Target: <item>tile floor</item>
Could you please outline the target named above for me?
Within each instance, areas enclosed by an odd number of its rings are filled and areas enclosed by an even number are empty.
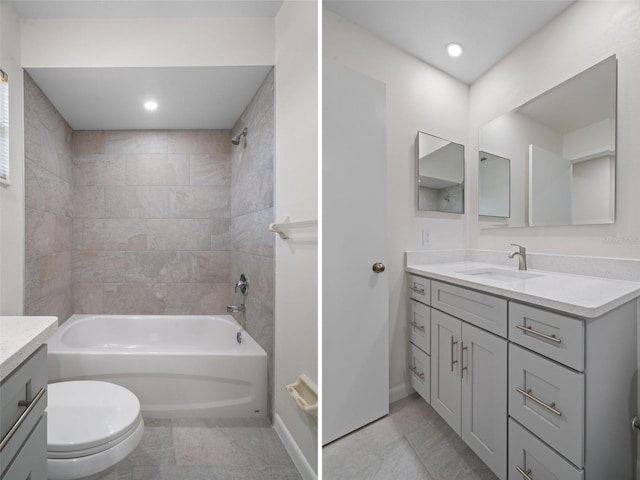
[[[302,480],[275,431],[267,420],[253,419],[173,419],[165,420],[151,419],[145,421],[145,432],[141,443],[133,453],[113,470],[100,478],[100,480]]]
[[[389,415],[350,434],[328,445],[323,448],[323,480],[388,480],[393,479],[414,480],[497,480],[497,478],[466,445],[435,411],[416,394],[391,404]]]

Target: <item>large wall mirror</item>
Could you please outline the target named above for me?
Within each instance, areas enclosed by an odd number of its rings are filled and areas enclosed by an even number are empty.
[[[615,222],[616,105],[617,65],[614,55],[517,108],[482,126],[479,133],[479,211],[481,228],[599,224],[607,224]]]
[[[421,211],[435,211],[451,213],[464,213],[464,146],[423,132],[418,132],[417,143],[417,208]]]

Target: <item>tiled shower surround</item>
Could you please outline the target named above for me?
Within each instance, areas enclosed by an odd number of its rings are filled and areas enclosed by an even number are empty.
[[[62,322],[72,313],[139,314],[224,314],[227,304],[243,302],[240,294],[234,294],[234,285],[243,271],[250,279],[247,313],[235,316],[267,352],[272,366],[273,338],[273,234],[267,228],[273,220],[273,69],[232,130],[136,131],[73,131],[33,81],[25,74],[26,223],[27,227],[26,314],[58,316]],[[232,145],[231,136],[248,126],[247,144]]]
[[[25,315],[53,315],[65,320],[72,312],[71,288],[72,282],[71,262],[72,250],[73,195],[72,176],[72,130],[28,75],[25,74],[24,96],[25,118],[25,162],[26,202],[25,221],[26,226],[25,291]]]
[[[229,131],[74,131],[73,138],[74,217],[73,222],[74,252],[72,256],[73,302],[74,313],[181,314],[223,313],[232,297],[229,248],[231,161]]]

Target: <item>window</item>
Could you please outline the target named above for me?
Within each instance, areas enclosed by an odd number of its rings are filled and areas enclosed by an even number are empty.
[[[9,97],[8,76],[4,71],[0,70],[0,183],[9,183]]]

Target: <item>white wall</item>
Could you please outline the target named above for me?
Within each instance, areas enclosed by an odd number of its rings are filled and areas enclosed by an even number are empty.
[[[329,11],[323,10],[323,56],[385,83],[387,87],[387,192],[388,196],[387,225],[389,244],[388,266],[390,295],[389,311],[390,331],[390,388],[400,396],[407,380],[407,307],[404,266],[404,251],[422,249],[422,228],[430,232],[430,244],[423,248],[465,248],[464,215],[416,212],[416,136],[418,130],[462,144],[467,144],[468,86],[394,47],[355,25]]]
[[[12,5],[0,1],[0,66],[9,76],[10,104],[10,174],[11,186],[0,186],[0,315],[22,315],[24,307],[24,272],[25,226],[24,222],[25,204],[24,185],[23,82],[21,65],[20,36],[19,24]]]
[[[276,41],[275,100],[276,118],[275,213],[277,222],[287,215],[292,222],[317,219],[318,145],[318,109],[317,2],[288,0],[284,2],[276,18]],[[275,398],[274,413],[276,428],[282,437],[283,429],[289,434],[299,452],[291,450],[292,444],[284,437],[284,442],[305,480],[314,477],[318,470],[317,463],[318,436],[317,420],[301,411],[285,390],[285,385],[294,382],[301,373],[318,383],[317,363],[318,341],[317,297],[318,253],[317,236],[297,230],[289,241],[276,238],[275,263]]]
[[[479,230],[477,215],[467,215],[470,248],[505,250],[514,242],[524,245],[532,252],[577,254],[640,258],[640,223],[637,217],[637,206],[640,202],[640,190],[637,183],[640,178],[640,162],[636,161],[640,153],[640,96],[636,87],[640,82],[640,43],[638,39],[638,26],[640,22],[640,4],[637,0],[601,1],[579,0],[556,19],[501,61],[470,87],[469,151],[478,151],[478,130],[480,126],[606,58],[616,53],[618,61],[617,166],[617,182],[616,221],[615,225]],[[476,185],[478,162],[476,158],[468,158],[469,212],[477,212],[477,198]]]
[[[155,66],[203,66],[274,65],[274,22],[272,18],[208,18],[204,19],[122,19],[108,20],[90,19],[68,20],[27,20],[22,22],[22,58],[25,67],[128,67]]]

